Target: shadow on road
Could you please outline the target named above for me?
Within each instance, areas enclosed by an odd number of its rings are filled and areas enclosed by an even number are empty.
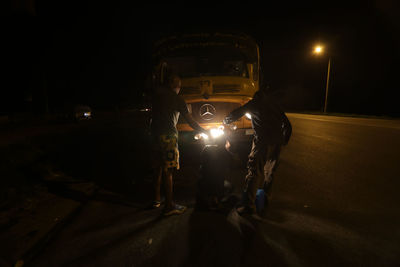
[[[234,207],[238,199],[232,196],[220,211],[208,211],[195,209],[190,214],[186,225],[179,232],[171,233],[161,246],[156,257],[151,258],[141,266],[183,266],[191,267],[226,266],[264,266],[268,265],[275,266],[281,266],[284,262],[265,241],[259,230],[259,222],[242,217],[235,211]]]

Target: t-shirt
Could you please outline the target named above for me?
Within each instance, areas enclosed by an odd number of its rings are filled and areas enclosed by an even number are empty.
[[[229,121],[234,121],[238,119],[246,113],[250,113],[251,116],[252,126],[255,132],[256,137],[263,141],[270,143],[276,144],[282,142],[282,122],[287,120],[286,114],[284,112],[277,99],[273,93],[268,94],[263,92],[258,91],[250,101],[241,107],[231,112],[227,117]]]
[[[153,96],[152,103],[152,114],[151,131],[153,135],[179,135],[176,127],[180,114],[184,115],[188,113],[188,109],[184,100],[181,96],[170,90],[168,88],[160,87],[155,92]]]

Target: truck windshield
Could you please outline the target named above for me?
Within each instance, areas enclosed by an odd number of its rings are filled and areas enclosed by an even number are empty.
[[[209,57],[175,57],[173,58],[169,58],[166,60],[168,65],[175,71],[180,74],[180,76],[184,78],[204,76],[232,76],[248,78],[249,76],[246,64],[244,60],[237,59],[233,58]]]

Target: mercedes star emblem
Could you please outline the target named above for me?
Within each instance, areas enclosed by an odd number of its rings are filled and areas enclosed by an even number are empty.
[[[216,113],[216,110],[214,106],[210,104],[205,104],[201,106],[199,111],[200,115],[200,117],[204,120],[212,120],[214,117]]]

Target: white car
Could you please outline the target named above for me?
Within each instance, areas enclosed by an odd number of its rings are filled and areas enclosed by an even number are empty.
[[[78,121],[91,119],[92,117],[92,111],[90,107],[88,106],[82,105],[78,105],[74,107],[74,111],[73,116],[74,116],[74,120]]]

